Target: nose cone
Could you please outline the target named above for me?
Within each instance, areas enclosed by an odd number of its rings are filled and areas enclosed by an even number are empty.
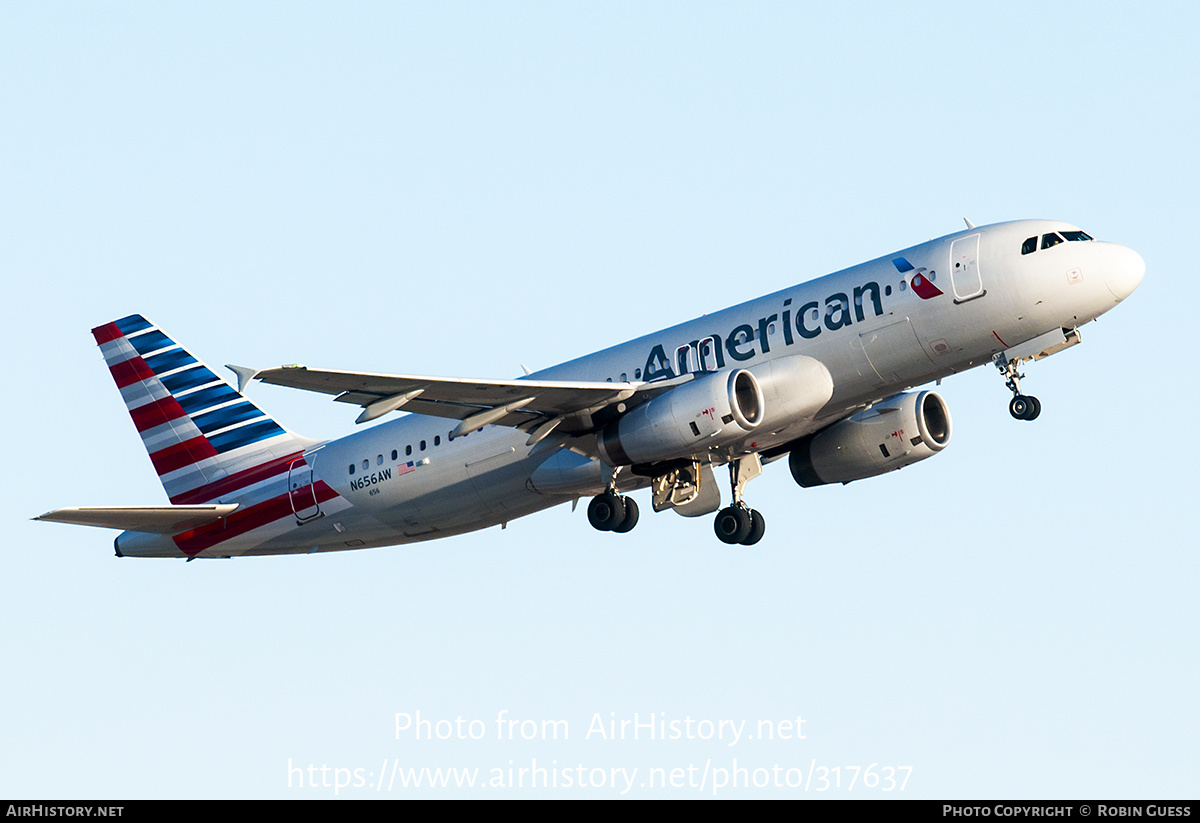
[[[1132,249],[1122,246],[1114,245],[1107,250],[1106,268],[1107,272],[1107,287],[1118,301],[1122,301],[1134,291],[1141,282],[1145,273],[1145,263],[1142,257]]]

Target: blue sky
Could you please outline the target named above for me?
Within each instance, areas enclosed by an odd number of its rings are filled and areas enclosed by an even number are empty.
[[[0,795],[61,797],[333,797],[333,788],[300,786],[289,764],[376,775],[338,796],[619,796],[612,769],[710,769],[705,788],[633,786],[633,796],[711,796],[718,769],[841,769],[841,788],[720,788],[718,797],[883,796],[846,781],[852,767],[912,767],[901,797],[1195,797],[1197,563],[1189,421],[1199,395],[1187,364],[1196,349],[1188,246],[1197,215],[1196,8],[1186,4],[863,4],[839,9],[792,4],[12,4],[0,9],[0,263],[5,279],[7,538],[1,553]],[[1067,220],[1142,253],[1148,276],[1130,301],[1083,330],[1084,344],[1028,368],[1025,386],[1045,407],[1035,425],[1010,420],[1004,383],[992,369],[954,377],[940,388],[954,415],[954,443],[935,460],[845,487],[800,490],[776,463],[747,492],[771,525],[758,548],[734,551],[713,539],[710,522],[648,512],[632,536],[600,535],[566,507],[446,542],[334,555],[190,563],[114,559],[109,532],[28,521],[56,506],[156,504],[166,500],[87,330],[139,311],[207,361],[506,378],[549,365],[956,230],[965,216],[979,224],[1033,216]],[[589,787],[374,790],[377,774],[396,765],[506,771],[510,767],[586,768]],[[604,740],[586,733],[593,720],[634,717],[711,723],[804,720],[804,740]],[[349,433],[355,413],[322,397],[262,386],[253,398],[289,427],[316,438]],[[394,730],[397,713],[486,723],[483,740],[419,740]],[[568,722],[569,740],[497,740],[499,712],[512,719]]]

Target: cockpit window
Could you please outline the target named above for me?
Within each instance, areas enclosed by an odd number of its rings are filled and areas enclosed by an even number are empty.
[[[1041,248],[1044,250],[1065,242],[1058,234],[1050,233],[1042,236]]]
[[[1037,250],[1037,236],[1032,236],[1034,237],[1027,238],[1024,242],[1021,249],[1021,254],[1024,255],[1029,254]]]
[[[1083,231],[1064,231],[1060,233],[1069,241],[1089,241],[1094,239]]]

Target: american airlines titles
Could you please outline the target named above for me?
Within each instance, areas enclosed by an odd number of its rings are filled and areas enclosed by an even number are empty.
[[[883,316],[881,289],[878,283],[871,281],[854,288],[852,297],[841,291],[825,297],[822,320],[822,305],[815,300],[800,305],[793,315],[792,298],[784,299],[782,313],[759,318],[756,326],[742,323],[723,335],[716,333],[677,348],[673,363],[661,344],[654,345],[647,356],[642,379],[648,381],[670,378],[688,372],[714,371],[724,368],[729,361],[743,362],[771,351],[769,334],[775,322],[780,322],[784,346],[792,346],[798,336],[810,340],[819,336],[824,330],[835,331],[866,319],[865,305],[869,302],[874,317]]]

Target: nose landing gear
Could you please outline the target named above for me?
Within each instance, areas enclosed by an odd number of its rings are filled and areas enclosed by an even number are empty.
[[[1006,379],[1006,385],[1013,393],[1013,398],[1009,404],[1009,411],[1013,418],[1022,420],[1031,421],[1037,418],[1041,411],[1041,402],[1035,397],[1021,394],[1020,387],[1020,380],[1026,376],[1019,373],[1017,363],[1007,358],[1003,352],[995,356],[993,360],[996,367]]]

